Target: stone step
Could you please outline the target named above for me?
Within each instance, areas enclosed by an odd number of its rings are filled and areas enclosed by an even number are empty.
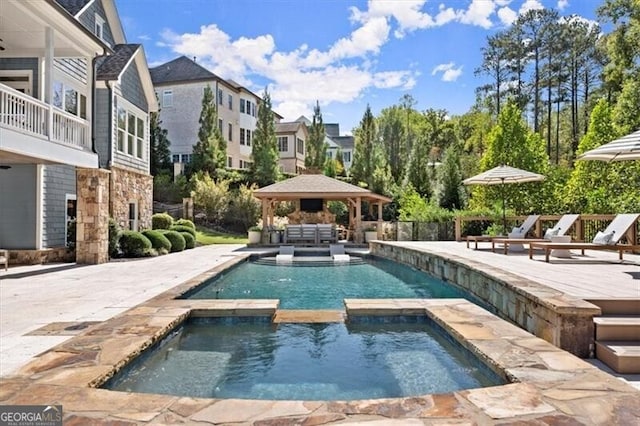
[[[319,323],[340,322],[344,322],[345,318],[345,311],[339,310],[277,310],[273,320],[274,323]]]
[[[640,298],[623,298],[609,299],[605,298],[603,299],[587,299],[587,301],[600,307],[603,315],[640,315]]]
[[[595,341],[633,341],[640,342],[640,316],[604,316],[602,317],[595,317],[593,321],[595,325]]]
[[[640,342],[616,341],[596,341],[596,358],[603,362],[615,371],[622,374],[640,374]]]

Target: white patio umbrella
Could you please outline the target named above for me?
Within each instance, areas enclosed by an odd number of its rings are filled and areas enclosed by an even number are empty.
[[[506,214],[504,188],[504,184],[509,183],[523,183],[528,182],[541,181],[546,178],[542,175],[527,171],[504,165],[501,165],[477,175],[466,179],[462,182],[466,185],[471,185],[475,184],[482,185],[501,185],[502,197],[503,231],[506,235]]]
[[[578,157],[579,160],[599,160],[608,162],[615,161],[636,160],[640,159],[640,130],[637,131],[608,143],[588,151]]]

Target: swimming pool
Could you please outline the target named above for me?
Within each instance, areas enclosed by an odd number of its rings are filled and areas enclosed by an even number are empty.
[[[335,323],[325,324],[271,324],[269,318],[192,318],[181,329],[115,376],[105,387],[113,390],[198,397],[288,400],[344,400],[397,397],[437,393],[488,386],[503,383],[496,375],[447,338],[425,317],[387,317],[370,319],[354,324]]]
[[[459,298],[468,297],[465,293],[453,286],[422,272],[398,263],[378,258],[367,258],[365,263],[357,265],[329,266],[275,266],[246,262],[202,284],[183,297],[193,299],[280,299],[280,309],[342,309],[344,298],[380,299],[385,298]]]

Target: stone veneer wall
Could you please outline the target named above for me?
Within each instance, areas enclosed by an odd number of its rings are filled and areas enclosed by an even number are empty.
[[[65,247],[59,247],[55,248],[49,248],[37,250],[9,250],[9,265],[31,265],[62,262],[75,262],[75,254],[74,250],[70,250]]]
[[[128,218],[129,220],[129,203],[135,200],[138,204],[138,225],[139,229],[151,228],[151,220],[153,204],[153,176],[141,173],[120,167],[112,166],[111,171],[110,210],[112,216],[123,229],[129,229]]]
[[[76,234],[76,263],[93,264],[109,262],[108,241],[109,203],[109,171],[102,169],[87,169],[77,168],[76,172],[77,186],[77,211]]]
[[[600,309],[596,306],[580,299],[572,298],[558,291],[510,273],[496,270],[494,276],[489,272],[464,263],[465,259],[450,255],[434,253],[382,242],[372,242],[370,246],[371,254],[412,266],[445,281],[453,283],[495,308],[498,314],[533,334],[553,344],[578,356],[586,358],[592,355],[594,336],[593,317],[600,314]]]

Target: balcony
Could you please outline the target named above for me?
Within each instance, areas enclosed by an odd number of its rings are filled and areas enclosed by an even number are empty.
[[[17,162],[51,163],[66,164],[93,168],[97,167],[97,155],[91,151],[91,129],[88,121],[68,113],[56,107],[24,94],[0,83],[0,161],[9,163],[11,159]]]

